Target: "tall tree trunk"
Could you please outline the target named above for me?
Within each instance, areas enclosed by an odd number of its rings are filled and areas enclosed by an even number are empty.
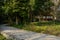
[[[18,17],[16,15],[16,25],[18,25]]]
[[[41,22],[41,19],[42,15],[40,13],[38,17],[39,18],[39,22]]]

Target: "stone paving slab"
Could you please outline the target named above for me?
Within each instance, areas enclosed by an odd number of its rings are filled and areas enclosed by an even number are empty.
[[[51,35],[38,33],[29,31],[18,29],[16,28],[3,25],[0,25],[1,34],[7,38],[7,39],[20,40],[60,40],[60,37],[58,37]]]

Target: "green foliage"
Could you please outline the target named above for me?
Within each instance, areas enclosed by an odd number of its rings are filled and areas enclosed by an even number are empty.
[[[17,27],[17,28],[22,28],[22,29],[31,30],[31,31],[40,32],[40,33],[48,33],[48,34],[60,35],[60,32],[59,32],[60,31],[60,23],[57,22],[55,23],[55,22],[34,22],[34,23],[31,23],[35,19],[36,16],[40,16],[41,17],[42,15],[50,15],[50,12],[54,11],[50,8],[55,5],[50,0],[0,0],[1,2],[0,2],[0,18],[5,21],[7,20],[9,23],[7,24],[14,25],[15,27]],[[6,39],[4,37],[1,37],[2,38],[2,40]],[[16,25],[16,24],[18,24]],[[39,18],[40,19],[40,18]],[[4,19],[5,19],[5,20]],[[30,24],[31,23],[31,24]],[[27,24],[27,25],[26,24]]]
[[[54,21],[49,21],[51,22],[42,22],[41,21],[42,25],[35,25],[38,24],[37,22],[34,22],[25,26],[21,25],[15,25],[15,27],[26,30],[31,31],[37,32],[40,33],[50,34],[58,36],[60,35],[60,23],[56,21],[55,24],[54,23],[53,25]],[[47,23],[52,23],[50,24]],[[40,24],[41,23],[39,23],[39,24]]]
[[[36,0],[35,7],[35,9],[40,13],[38,14],[45,15],[49,14],[52,10],[51,8],[54,4],[49,0]]]
[[[53,3],[50,0],[4,0],[4,1],[2,1],[3,4],[2,5],[1,8],[3,10],[4,15],[6,15],[5,19],[6,18],[6,20],[8,20],[10,24],[13,24],[13,23],[19,24],[20,23],[23,22],[24,23],[30,22],[33,21],[35,19],[35,17],[37,14],[38,16],[40,15],[41,16],[41,15],[45,15],[45,14],[47,15],[47,14],[50,14],[51,11],[51,8],[49,8],[53,6]],[[42,14],[40,15],[40,14]]]
[[[0,40],[5,40],[7,39],[0,34]]]

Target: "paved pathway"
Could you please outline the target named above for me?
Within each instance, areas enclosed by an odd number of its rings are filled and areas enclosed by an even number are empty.
[[[1,34],[4,34],[2,35],[9,39],[20,40],[60,40],[60,37],[57,37],[52,35],[42,34],[29,31],[21,30],[13,27],[3,26],[5,25],[0,25]]]

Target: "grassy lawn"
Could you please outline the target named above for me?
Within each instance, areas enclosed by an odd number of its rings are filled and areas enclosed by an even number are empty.
[[[37,32],[42,33],[49,34],[53,35],[60,36],[60,22],[54,21],[56,22],[50,21],[48,22],[43,22],[37,23],[39,22],[34,22],[30,24],[24,26],[20,25],[14,25],[14,27],[20,28],[25,30]]]
[[[7,39],[0,34],[0,40],[5,40]]]

